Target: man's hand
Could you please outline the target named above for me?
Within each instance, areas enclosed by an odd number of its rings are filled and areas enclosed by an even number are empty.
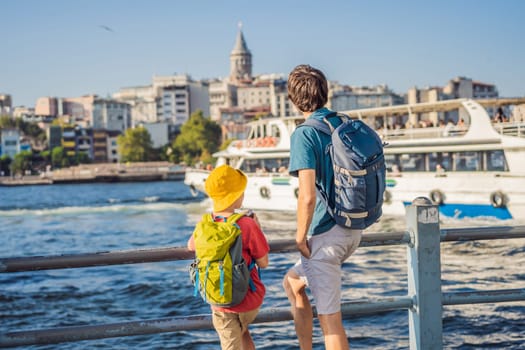
[[[311,254],[310,248],[306,239],[300,241],[296,241],[297,245],[297,249],[300,251],[301,255],[308,259],[310,258]]]

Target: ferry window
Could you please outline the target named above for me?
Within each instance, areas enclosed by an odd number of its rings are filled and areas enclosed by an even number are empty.
[[[402,168],[400,167],[400,163],[399,156],[397,155],[389,154],[385,154],[385,161],[387,169],[387,171],[392,172],[394,167],[394,164],[398,169]]]
[[[277,125],[272,125],[271,137],[272,136],[278,138],[280,137],[280,133],[279,129]]]
[[[487,151],[486,154],[486,160],[487,164],[486,165],[487,171],[505,171],[507,170],[505,158],[504,153],[502,150],[497,150],[493,151]]]
[[[241,170],[248,173],[256,173],[277,172],[281,172],[285,169],[288,169],[289,163],[289,159],[285,158],[273,158],[271,159],[246,159],[241,166]]]
[[[455,164],[455,171],[477,171],[481,170],[481,153],[477,152],[459,152],[455,154],[454,158]]]
[[[266,171],[277,172],[282,172],[286,169],[288,168],[289,163],[289,159],[283,158],[275,158],[271,159],[264,159],[262,163],[263,163],[264,167],[263,167]]]
[[[414,171],[424,171],[425,169],[425,154],[404,154],[400,156],[401,164],[401,171],[407,172]]]
[[[252,173],[256,172],[256,171],[259,167],[260,169],[259,160],[249,159],[245,159],[241,167],[241,170],[248,173]]]
[[[437,164],[440,164],[443,169],[448,171],[452,170],[452,153],[446,152],[433,152],[435,153],[430,153],[428,157],[429,161],[429,171],[433,171],[437,169],[436,168]]]

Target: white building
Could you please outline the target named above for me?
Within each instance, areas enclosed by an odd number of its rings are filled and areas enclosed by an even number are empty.
[[[112,94],[114,99],[130,104],[131,108],[131,119],[132,127],[134,127],[140,123],[153,123],[157,121],[157,105],[159,99],[152,85],[143,86],[128,87],[120,89],[119,92]]]
[[[112,163],[116,163],[120,162],[120,155],[118,151],[118,145],[117,141],[118,137],[118,134],[109,132],[111,133],[108,133],[107,146],[107,154],[108,162]]]
[[[202,110],[205,116],[210,116],[210,103],[208,83],[203,81],[193,81],[189,75],[183,74],[182,75],[164,76],[155,76],[153,79],[153,87],[160,99],[159,100],[157,111],[157,121],[169,123],[173,125],[182,125],[188,120],[191,114],[198,110]]]
[[[20,132],[16,129],[9,128],[1,129],[1,142],[0,155],[6,155],[13,159],[15,155],[21,151],[20,136]]]
[[[232,84],[228,79],[218,79],[209,81],[210,114],[211,120],[219,121],[221,117],[221,109],[230,108],[237,105],[237,89],[236,85]]]
[[[129,104],[109,99],[96,99],[93,104],[91,119],[89,126],[96,129],[117,130],[122,132],[131,127],[131,107]]]
[[[483,99],[497,98],[499,94],[495,85],[472,80],[472,79],[464,77],[457,77],[450,80],[445,87],[436,86],[428,87],[420,89],[416,87],[409,89],[407,95],[407,103],[411,104],[425,102],[435,102],[450,99],[466,98]],[[436,125],[441,122],[451,121],[455,123],[459,121],[463,117],[456,111],[451,111],[447,112],[434,112],[411,116],[410,124],[414,125],[417,120],[427,120]],[[495,114],[494,108],[488,106],[487,111],[491,116]]]
[[[374,87],[361,87],[345,85],[341,85],[336,82],[329,82],[329,100],[328,104],[331,109],[339,111],[358,109],[379,107],[396,105],[405,103],[403,97],[390,90],[387,85],[378,85]]]
[[[488,99],[494,98],[498,98],[498,90],[494,84],[485,83],[477,81],[473,81],[472,79],[464,77],[457,77],[452,79],[451,79],[445,87],[443,87],[443,93],[450,96],[447,96],[452,99],[461,98]]]
[[[210,115],[210,101],[208,83],[203,81],[195,81],[187,74],[163,76],[154,76],[152,85],[122,88],[119,92],[113,94],[113,98],[131,105],[131,123],[133,127],[141,123],[155,123],[159,122],[168,123],[172,125],[182,125],[187,121],[192,113],[200,109],[206,116]]]
[[[159,148],[169,143],[169,123],[145,123],[141,125],[147,130],[150,135],[154,148]]]

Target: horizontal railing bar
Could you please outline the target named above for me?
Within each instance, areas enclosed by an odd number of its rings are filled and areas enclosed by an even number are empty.
[[[0,272],[14,272],[55,269],[89,267],[110,265],[168,261],[179,260],[188,260],[194,258],[194,253],[182,247],[171,247],[169,248],[158,248],[120,251],[57,255],[58,256],[42,256],[20,257],[0,259]]]
[[[21,257],[6,258],[0,259],[0,272],[6,273],[13,272],[31,271],[57,269],[90,267],[112,265],[171,261],[180,260],[189,260],[194,258],[194,253],[188,250],[184,247],[170,247],[168,248],[159,248],[105,252],[60,255],[56,256],[43,256]],[[362,247],[371,246],[387,245],[398,244],[406,244],[411,240],[407,233],[402,232],[400,233],[371,233],[364,236],[361,243]],[[284,253],[296,250],[296,244],[294,240],[275,240],[270,243],[270,253]]]
[[[164,318],[96,325],[76,326],[47,329],[11,332],[0,335],[0,347],[10,347],[49,344],[118,337],[144,335],[180,331],[212,329],[211,315],[207,314]],[[442,293],[443,305],[453,305],[483,303],[493,303],[521,301],[525,300],[525,289],[510,289],[506,290],[473,291],[465,292],[452,292]],[[393,297],[371,300],[364,300],[341,303],[341,309],[343,316],[352,316],[407,309],[412,307],[414,303],[411,297],[406,296],[402,297]],[[253,323],[267,323],[293,320],[289,308],[273,308],[262,310]]]
[[[0,259],[0,273],[44,270],[70,268],[76,268],[139,263],[160,262],[193,259],[194,254],[183,247],[171,247],[169,248],[158,248],[135,250],[62,255],[56,256],[39,256],[4,258]],[[441,230],[441,242],[497,239],[504,239],[525,238],[525,226],[503,226],[499,227],[454,228]],[[409,232],[394,232],[392,233],[367,233],[363,235],[360,247],[371,247],[375,246],[408,244],[410,240]],[[295,240],[277,240],[270,242],[270,253],[283,253],[296,251]]]
[[[468,241],[479,240],[500,239],[504,239],[525,238],[525,225],[521,226],[500,226],[494,227],[490,226],[486,227],[473,227],[465,228],[443,229],[440,230],[441,234],[441,242],[452,241]]]
[[[442,299],[443,305],[457,305],[468,304],[491,303],[504,302],[525,301],[525,287],[520,289],[495,290],[460,292],[451,292],[443,293],[443,297]]]
[[[180,331],[213,329],[211,315],[196,315],[144,320],[107,324],[64,327],[47,329],[11,332],[0,334],[0,348],[34,345],[51,344],[128,336],[144,335]],[[351,316],[359,314],[372,314],[378,312],[384,312],[410,308],[413,304],[412,298],[406,297],[393,297],[364,301],[345,302],[340,305],[343,316]],[[289,308],[280,307],[261,310],[253,323],[266,323],[292,320],[293,318]]]

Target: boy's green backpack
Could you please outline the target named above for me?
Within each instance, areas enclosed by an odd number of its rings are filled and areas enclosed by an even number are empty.
[[[254,291],[255,287],[250,277],[250,270],[256,265],[253,258],[249,268],[242,255],[242,242],[241,231],[236,222],[244,215],[236,213],[227,218],[220,217],[224,221],[214,221],[211,214],[205,214],[202,219],[197,225],[193,234],[195,246],[195,260],[190,266],[190,277],[194,286],[194,295],[200,294],[203,300],[212,305],[223,307],[229,307],[237,305],[244,299],[249,287]]]

